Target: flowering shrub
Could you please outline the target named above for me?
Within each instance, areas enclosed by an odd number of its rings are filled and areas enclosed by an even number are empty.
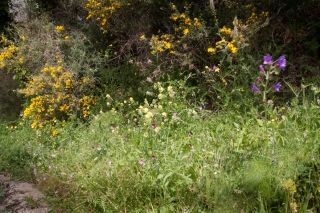
[[[13,41],[9,41],[4,37],[2,37],[2,43],[6,44],[0,53],[1,57],[0,63],[2,67],[5,67],[14,74],[16,79],[20,80],[21,88],[17,91],[27,97],[31,101],[26,106],[24,113],[25,117],[31,117],[32,121],[31,128],[41,128],[48,124],[54,125],[59,120],[64,120],[77,117],[87,118],[90,114],[90,108],[97,103],[92,94],[95,92],[95,81],[93,77],[95,71],[101,64],[102,58],[93,51],[87,49],[91,47],[83,34],[68,32],[63,25],[54,26],[51,22],[44,24],[47,20],[45,19],[37,19],[29,23],[23,28],[17,28],[18,38]],[[57,130],[53,130],[53,135],[57,134]],[[30,30],[30,28],[36,29],[38,30]]]
[[[95,18],[100,24],[101,28],[99,29],[103,30],[106,30],[107,24],[108,19],[112,17],[113,13],[122,6],[121,2],[118,0],[111,0],[107,1],[103,0],[88,0],[86,5],[85,6],[85,7],[88,11],[88,15],[86,18],[87,20],[91,18]],[[130,6],[130,3],[128,3],[128,6]]]
[[[81,78],[74,73],[63,66],[62,61],[60,66],[50,66],[46,65],[40,72],[41,73],[35,76],[27,83],[25,88],[19,90],[19,93],[23,94],[28,97],[32,97],[30,105],[24,110],[24,117],[31,116],[33,121],[31,128],[41,128],[47,124],[51,124],[54,125],[56,119],[64,120],[73,115],[77,115],[80,111],[83,117],[86,117],[90,115],[90,106],[96,104],[96,99],[92,96],[87,96],[83,93],[86,91],[80,88],[90,88],[90,81],[86,81],[85,77]]]

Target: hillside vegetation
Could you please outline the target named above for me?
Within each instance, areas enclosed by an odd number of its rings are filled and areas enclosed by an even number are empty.
[[[297,1],[247,1],[113,0],[89,0],[55,1],[34,0],[26,2],[26,21],[15,22],[8,18],[0,38],[0,60],[1,76],[0,173],[10,173],[15,178],[35,182],[45,194],[53,212],[320,212],[320,187],[319,183],[320,161],[320,133],[319,42],[320,4],[317,0]],[[0,8],[6,16],[8,9],[5,3]]]

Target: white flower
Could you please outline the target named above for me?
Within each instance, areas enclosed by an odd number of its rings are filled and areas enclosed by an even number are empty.
[[[160,93],[159,95],[158,93],[158,99],[162,99],[164,96],[164,95]]]
[[[159,92],[163,92],[164,90],[164,88],[160,86],[159,88]]]

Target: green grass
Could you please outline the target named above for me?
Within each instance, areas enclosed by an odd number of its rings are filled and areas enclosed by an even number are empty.
[[[201,109],[201,105],[191,105],[184,100],[183,95],[178,92],[172,98],[164,85],[163,98],[159,100],[155,94],[152,102],[146,103],[129,102],[112,103],[111,109],[95,115],[89,123],[68,122],[57,128],[60,134],[52,138],[50,128],[31,130],[29,121],[23,119],[16,127],[1,126],[1,171],[9,171],[17,177],[36,181],[44,192],[50,197],[49,201],[56,211],[77,212],[241,212],[291,212],[290,205],[297,204],[299,211],[304,212],[308,210],[318,211],[320,207],[318,203],[319,143],[320,114],[318,108],[312,105],[306,107],[296,106],[275,109],[269,114],[270,120],[266,121],[259,118],[254,107],[245,114],[236,111],[220,112],[213,112]],[[284,185],[289,179],[293,180],[295,191],[291,191]],[[153,114],[152,120],[145,115],[147,111]],[[174,84],[173,90],[178,91]]]

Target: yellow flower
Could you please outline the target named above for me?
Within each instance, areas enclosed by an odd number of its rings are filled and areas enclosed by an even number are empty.
[[[237,48],[235,47],[234,46],[231,50],[232,53],[236,53],[237,52]]]
[[[63,37],[67,40],[68,38],[69,40],[69,36],[68,36]]]
[[[186,35],[189,33],[189,29],[185,28],[187,29],[184,29],[183,34]]]
[[[52,132],[52,136],[55,136],[59,134],[59,132],[55,129],[53,129]]]
[[[172,5],[172,8],[173,10],[177,8],[176,7],[173,3]]]
[[[145,35],[144,35],[140,36],[141,41],[142,40],[145,40],[145,38],[146,40]]]
[[[107,19],[104,18],[101,23],[101,24],[103,27],[106,23]]]
[[[25,41],[25,36],[21,36],[21,40],[24,41]]]
[[[167,49],[170,49],[171,48],[171,44],[168,42],[164,42],[165,45]]]
[[[186,18],[185,21],[186,26],[187,25],[191,25],[191,23],[190,18]]]
[[[231,43],[227,43],[229,44],[227,45],[229,49],[230,49],[232,53],[236,53],[237,52],[237,48]]]
[[[210,47],[209,47],[207,51],[209,52],[207,53],[214,53],[215,52],[214,48]]]
[[[56,31],[59,32],[64,30],[64,26],[56,26]]]
[[[178,19],[178,15],[176,14],[174,14],[169,18],[175,21]]]

